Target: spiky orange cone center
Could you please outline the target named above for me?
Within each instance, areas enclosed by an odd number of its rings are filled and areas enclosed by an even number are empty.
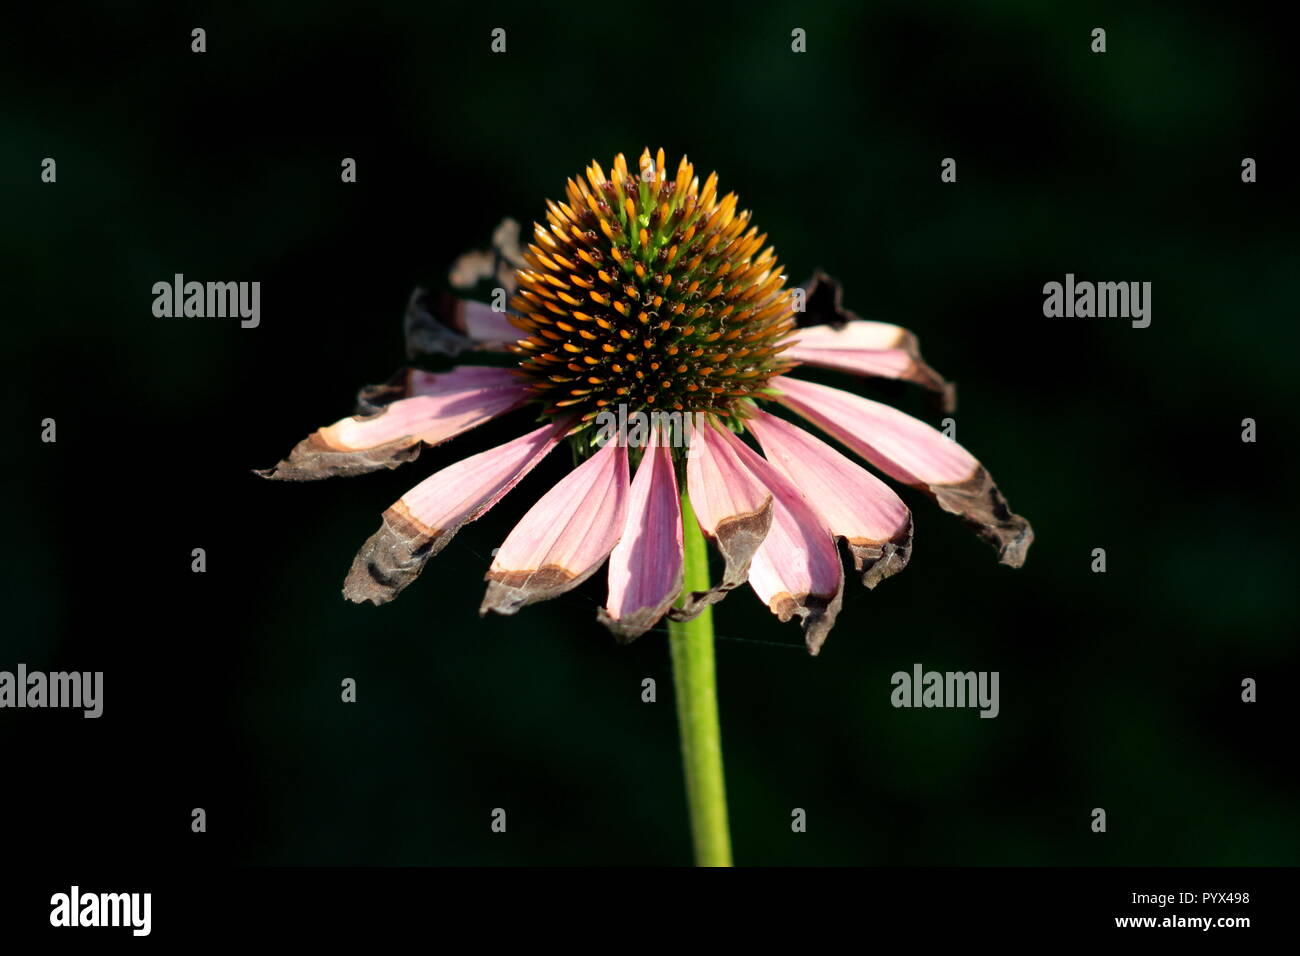
[[[750,223],[750,212],[737,210],[734,192],[718,198],[716,173],[701,186],[692,166],[683,156],[675,178],[667,178],[662,149],[653,159],[647,149],[640,157],[638,173],[632,175],[622,154],[615,158],[609,178],[595,161],[581,178],[568,180],[565,202],[548,202],[547,225],[537,224],[510,304],[513,323],[527,335],[513,347],[521,357],[520,367],[549,414],[576,413],[587,422],[602,410],[624,405],[631,411],[653,410],[728,413],[734,403],[763,389],[768,380],[797,364],[780,356],[794,323],[792,299],[772,249]]]

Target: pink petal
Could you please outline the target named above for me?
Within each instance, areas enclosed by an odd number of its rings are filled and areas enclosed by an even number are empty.
[[[683,526],[677,482],[670,449],[659,444],[659,434],[655,429],[631,485],[626,521],[620,539],[610,555],[608,600],[599,617],[620,639],[631,640],[643,634],[659,621],[680,593],[683,579]]]
[[[768,532],[772,519],[772,494],[736,457],[723,438],[719,428],[710,424],[693,430],[686,469],[689,501],[703,532],[716,544],[725,561],[721,582],[709,590],[688,595],[681,608],[672,609],[673,620],[685,620],[697,615],[707,606],[721,600],[727,592],[746,582],[752,556]]]
[[[407,380],[408,396],[444,396],[479,390],[486,392],[517,389],[526,383],[513,369],[482,365],[458,366],[447,372],[429,372],[417,369],[411,369]]]
[[[494,311],[489,304],[468,300],[460,300],[457,316],[459,324],[467,336],[480,348],[488,350],[505,350],[508,346],[526,336],[511,323],[507,313]]]
[[[568,421],[549,424],[508,443],[470,457],[446,467],[418,484],[384,512],[381,528],[360,548],[345,582],[343,595],[357,604],[369,600],[377,605],[389,602],[418,577],[429,558],[440,552],[463,525],[478,518],[493,506],[552,449],[570,425]]]
[[[626,448],[611,441],[539,499],[507,537],[497,553],[486,576],[489,583],[479,614],[492,610],[502,614],[512,614],[525,605],[554,597],[580,584],[599,568],[619,540],[626,517],[628,490],[628,460]]]
[[[1012,512],[988,473],[969,452],[928,425],[889,406],[833,388],[779,375],[769,382],[779,393],[776,400],[802,415],[892,477],[929,493],[944,510],[960,515],[980,536],[999,549],[1001,563],[1021,567],[1034,536],[1027,520]]]
[[[800,336],[800,341],[785,351],[785,356],[807,364],[865,375],[902,379],[914,365],[910,358],[900,350],[856,351],[844,349],[822,348],[805,345],[807,339],[803,332],[792,333]]]
[[[884,377],[914,382],[943,395],[945,411],[955,409],[955,388],[925,362],[921,356],[916,335],[899,326],[862,319],[842,306],[843,290],[839,282],[819,270],[806,286],[805,320],[811,323],[794,331],[790,338],[796,342],[783,355],[807,364],[863,375]]]
[[[837,547],[821,516],[808,502],[801,491],[776,468],[729,431],[722,431],[722,436],[736,456],[772,492],[774,505],[771,528],[754,554],[748,581],[757,594],[783,622],[798,614],[803,624],[805,640],[811,654],[816,655],[833,625],[841,605],[844,575]]]
[[[909,559],[912,540],[912,521],[909,509],[889,487],[835,449],[803,430],[775,416],[760,411],[746,421],[746,426],[758,439],[769,462],[786,476],[814,506],[833,535],[845,540],[868,588],[901,570]]]
[[[784,356],[807,364],[861,375],[883,377],[914,382],[944,395],[946,409],[951,410],[955,403],[955,388],[924,362],[920,355],[918,341],[912,333],[898,326],[860,320],[838,329],[830,326],[812,326],[797,330],[791,336],[799,341],[784,352]]]
[[[436,445],[521,405],[528,396],[524,380],[509,369],[467,365],[442,373],[411,372],[406,386],[409,396],[392,402],[373,415],[348,417],[317,431],[298,444],[284,461],[261,473],[264,477],[286,480],[309,480],[393,468],[418,456],[420,444]]]
[[[814,325],[797,329],[792,335],[800,340],[800,347],[861,351],[878,351],[894,349],[897,345],[902,334],[907,332],[901,327],[880,322],[858,319],[837,327],[828,324]]]

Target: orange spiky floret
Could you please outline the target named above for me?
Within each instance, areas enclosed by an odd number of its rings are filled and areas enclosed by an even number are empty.
[[[547,201],[547,225],[534,224],[535,241],[523,255],[526,267],[517,271],[518,287],[510,303],[511,321],[527,335],[512,348],[521,358],[519,366],[549,413],[578,413],[588,421],[606,407],[625,403],[629,409],[728,412],[734,403],[763,389],[767,381],[797,364],[780,356],[794,323],[793,300],[774,254],[731,192],[718,199],[716,172],[701,186],[692,166],[684,156],[674,177],[668,177],[662,148],[653,158],[647,148],[639,158],[636,175],[630,173],[623,153],[615,157],[609,178],[595,160],[582,176],[568,180],[564,202]]]

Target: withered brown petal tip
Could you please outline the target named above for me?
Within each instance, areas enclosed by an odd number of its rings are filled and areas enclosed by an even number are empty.
[[[1000,539],[999,548],[999,559],[1000,563],[1016,568],[1022,567],[1027,557],[1027,552],[1034,539],[1034,534],[1032,528],[1028,522],[1019,516],[1015,516],[1019,523],[1017,532]]]
[[[827,324],[840,329],[849,322],[861,318],[855,313],[842,307],[843,289],[839,281],[818,268],[810,279],[803,286],[805,293],[804,311],[798,318],[798,326]]]
[[[433,531],[393,508],[384,513],[382,527],[368,539],[356,555],[344,583],[343,594],[345,598],[356,603],[369,601],[377,606],[392,601],[419,576],[429,559],[440,551],[451,535]]]
[[[479,611],[480,616],[484,616],[490,611],[505,615],[513,615],[524,606],[553,598],[575,587],[591,576],[599,566],[598,564],[579,576],[562,567],[550,565],[534,570],[513,571],[489,570],[486,579],[489,583]]]
[[[329,445],[316,433],[299,442],[285,459],[272,468],[255,471],[262,477],[274,480],[304,481],[362,474],[384,469],[393,469],[418,457],[422,444],[409,438],[401,438],[370,448],[358,450],[342,450]]]
[[[631,642],[653,628],[660,622],[680,595],[683,581],[682,571],[679,569],[676,579],[666,596],[657,606],[639,608],[617,620],[613,619],[605,608],[598,609],[597,617],[600,623],[606,626],[620,643],[626,644]]]
[[[907,373],[900,377],[937,393],[944,412],[953,412],[956,408],[956,387],[925,362],[921,355],[917,335],[905,330],[897,347],[903,350],[911,361],[911,367]]]
[[[721,582],[708,590],[691,592],[680,607],[673,608],[667,613],[670,619],[676,621],[688,621],[699,615],[705,607],[721,601],[727,593],[747,581],[750,564],[754,554],[768,533],[772,519],[772,496],[768,495],[760,509],[752,513],[736,515],[719,521],[714,542],[725,560]]]
[[[664,610],[644,608],[619,620],[612,619],[605,608],[599,608],[597,614],[598,621],[610,630],[620,644],[629,644],[653,628],[663,618]]]
[[[774,611],[783,623],[795,616],[799,617],[810,656],[817,656],[835,622],[842,605],[843,585],[841,580],[841,586],[833,596],[815,595],[803,595],[797,598],[785,592],[773,598]]]
[[[950,413],[955,412],[957,407],[956,384],[947,381],[944,386],[942,393],[941,403],[943,411]]]
[[[890,540],[882,543],[859,544],[851,541],[846,542],[854,561],[855,569],[862,573],[862,582],[868,589],[873,589],[882,581],[902,571],[910,559],[913,540],[913,522],[909,513],[906,527]]]
[[[980,465],[969,478],[959,483],[929,487],[937,503],[946,511],[959,515],[978,536],[998,549],[1000,562],[1016,569],[1023,565],[1035,535],[1027,520],[1011,511],[1006,500],[1000,492],[986,469]]]

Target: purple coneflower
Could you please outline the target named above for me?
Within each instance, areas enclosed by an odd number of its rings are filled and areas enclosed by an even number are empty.
[[[597,162],[567,184],[567,202],[548,202],[547,222],[521,254],[506,227],[498,231],[495,253],[464,257],[452,272],[453,284],[464,288],[490,273],[510,297],[508,313],[467,299],[454,302],[443,324],[416,329],[442,351],[514,352],[514,366],[462,365],[442,373],[409,370],[390,385],[363,391],[363,411],[311,434],[265,477],[303,480],[392,468],[484,422],[528,406],[541,424],[513,441],[449,465],[415,486],[384,512],[382,527],[361,547],[343,586],[347,599],[382,604],[395,598],[462,527],[496,505],[555,445],[568,441],[581,463],[530,507],[494,555],[480,611],[507,614],[575,588],[608,562],[607,600],[598,616],[620,639],[633,639],[669,617],[697,851],[702,862],[726,862],[724,806],[716,748],[709,605],[745,581],[782,622],[799,617],[809,652],[818,653],[840,610],[844,581],[841,541],[868,588],[903,569],[913,546],[910,509],[886,484],[830,444],[766,409],[776,404],[795,413],[888,476],[927,494],[997,548],[1002,563],[1019,567],[1034,536],[974,456],[930,426],[889,406],[788,374],[799,364],[915,382],[951,398],[952,388],[921,359],[915,335],[898,326],[860,319],[841,307],[839,286],[820,273],[804,290],[789,289],[773,252],[731,193],[718,198],[716,173],[701,184],[684,157],[674,177],[646,150],[634,175],[620,153],[608,176]],[[723,556],[722,579],[710,587],[700,531]],[[631,413],[652,419],[641,432],[606,427]],[[751,434],[762,454],[741,438]]]

